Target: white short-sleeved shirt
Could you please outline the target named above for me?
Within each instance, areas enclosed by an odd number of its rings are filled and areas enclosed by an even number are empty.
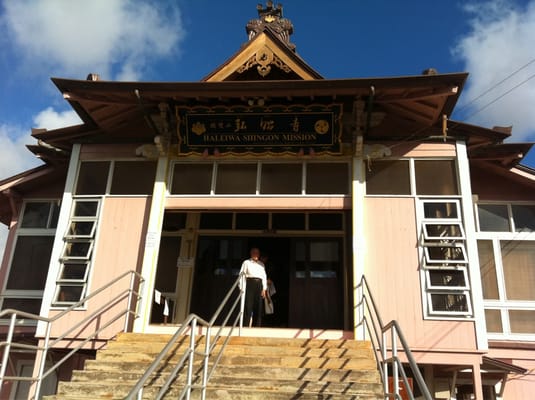
[[[252,259],[248,259],[243,262],[241,267],[240,274],[244,273],[246,278],[257,278],[262,280],[262,284],[263,290],[267,290],[267,278],[264,265],[261,261],[255,261]]]

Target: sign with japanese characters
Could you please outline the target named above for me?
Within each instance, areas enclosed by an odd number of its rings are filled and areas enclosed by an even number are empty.
[[[184,154],[196,153],[207,154],[240,153],[325,153],[336,154],[340,153],[341,125],[340,121],[342,110],[340,105],[310,105],[308,106],[274,106],[257,109],[243,107],[223,108],[215,108],[198,107],[183,109],[177,106],[179,153]]]

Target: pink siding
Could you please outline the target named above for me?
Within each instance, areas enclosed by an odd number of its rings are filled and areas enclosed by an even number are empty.
[[[398,320],[412,349],[416,350],[449,351],[455,350],[473,352],[476,348],[474,322],[468,321],[423,320],[423,316],[417,244],[415,206],[413,198],[364,198],[366,254],[364,272],[371,286],[384,322],[394,319]]]
[[[261,197],[239,198],[191,197],[168,197],[166,200],[166,209],[240,209],[254,209],[270,209],[274,210],[279,209],[320,209],[324,210],[333,209],[351,209],[351,198],[347,197],[331,197],[275,198]]]
[[[114,198],[105,198],[99,224],[93,264],[90,276],[90,292],[96,290],[123,273],[130,270],[140,271],[142,262],[147,223],[151,198]],[[53,327],[53,336],[60,333],[73,324],[75,320],[81,320],[115,295],[128,287],[129,279],[124,279],[110,291],[97,296],[89,301],[87,311],[78,311],[75,316],[70,316],[67,321],[60,321]],[[111,337],[122,329],[123,321],[119,321],[106,330],[98,338],[105,339]],[[96,327],[106,323],[102,320],[95,320],[87,324],[81,335],[85,332],[94,331]],[[115,314],[126,305],[126,300],[109,310],[108,314]],[[59,311],[52,311],[51,315],[57,314]]]
[[[405,143],[384,143],[386,146],[391,148],[392,157],[455,157],[456,153],[455,144],[451,143],[414,143],[409,142]]]
[[[506,385],[503,400],[530,399],[534,397],[533,393],[535,382],[535,347],[531,344],[524,349],[513,347],[518,347],[518,343],[512,342],[510,348],[490,348],[488,355],[489,357],[496,358],[520,367],[527,369],[529,371],[524,375],[520,375],[513,374],[509,375]]]

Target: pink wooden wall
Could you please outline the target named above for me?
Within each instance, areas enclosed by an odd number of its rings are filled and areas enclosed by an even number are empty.
[[[89,280],[90,284],[90,293],[103,286],[116,277],[127,271],[132,270],[141,271],[147,223],[151,199],[146,197],[141,198],[111,197],[105,198],[97,235],[97,242],[94,252],[94,260]],[[115,285],[111,291],[107,291],[90,300],[87,305],[87,311],[77,311],[65,321],[59,321],[53,328],[52,335],[54,336],[63,332],[77,321],[79,321],[108,301],[115,295],[129,286],[129,279],[123,279],[120,284]],[[123,319],[105,330],[99,339],[106,339],[113,336],[122,329]],[[94,331],[95,327],[100,326],[106,322],[103,320],[94,320],[78,333]],[[115,314],[126,305],[126,300],[108,310],[110,314]],[[50,316],[57,314],[60,311],[52,311]]]
[[[414,198],[375,198],[369,197],[364,199],[365,227],[365,275],[369,282],[373,293],[377,301],[380,312],[385,323],[393,319],[398,320],[412,350],[448,351],[456,350],[472,352],[476,349],[475,330],[473,321],[423,320],[422,299],[418,258],[415,202]]]

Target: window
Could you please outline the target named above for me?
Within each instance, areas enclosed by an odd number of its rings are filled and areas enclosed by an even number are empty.
[[[288,164],[280,164],[262,163],[261,184],[260,194],[301,194],[302,190],[302,164],[298,163]]]
[[[372,162],[368,162],[366,170],[366,190],[367,194],[376,195],[411,195],[409,160],[375,160]]]
[[[179,195],[186,194],[194,194],[203,195],[210,194],[211,191],[213,164],[209,163],[199,164],[192,164],[178,163],[175,164],[171,189],[171,194]]]
[[[465,236],[462,221],[459,201],[451,199],[441,200],[424,199],[419,202],[422,216],[421,222],[422,230],[421,238],[422,260],[422,268],[427,314],[431,316],[465,317],[471,315],[470,283],[468,271],[468,260],[465,245]]]
[[[2,309],[12,308],[32,313],[39,314],[50,261],[59,212],[59,201],[52,200],[32,201],[25,202],[22,211],[20,225],[17,230],[16,238],[5,287],[0,297],[2,301]]]
[[[415,160],[414,163],[416,187],[416,194],[422,196],[431,196],[435,195],[446,196],[458,195],[456,164],[454,160]]]
[[[308,163],[306,167],[306,194],[347,194],[349,191],[349,173],[348,164],[344,163]]]
[[[153,191],[157,164],[153,161],[115,161],[114,164],[113,175],[111,185],[110,194],[115,195],[151,195]]]
[[[174,165],[170,195],[199,195],[203,196],[236,195],[253,195],[257,196],[290,195],[296,196],[313,195],[341,196],[349,194],[350,181],[349,166],[347,162],[277,162],[218,162],[189,163],[179,162]]]
[[[56,284],[56,291],[53,302],[53,306],[63,306],[73,304],[81,300],[86,293],[86,288],[95,240],[100,204],[100,198],[86,198],[74,200],[67,230],[64,236],[64,245],[60,262],[60,270]]]
[[[535,316],[535,240],[501,240],[496,238],[492,240],[479,240],[478,244],[485,311],[489,333],[494,333],[508,336],[518,334],[526,334],[535,335],[535,324],[533,320]]]
[[[486,231],[495,232],[502,231],[506,232],[510,231],[509,214],[507,205],[499,204],[482,204],[478,206],[479,227],[481,231]]]
[[[80,163],[75,191],[75,195],[82,196],[90,196],[110,194],[113,195],[148,195],[152,194],[154,183],[157,163],[153,161],[140,160],[126,161],[84,161]]]

